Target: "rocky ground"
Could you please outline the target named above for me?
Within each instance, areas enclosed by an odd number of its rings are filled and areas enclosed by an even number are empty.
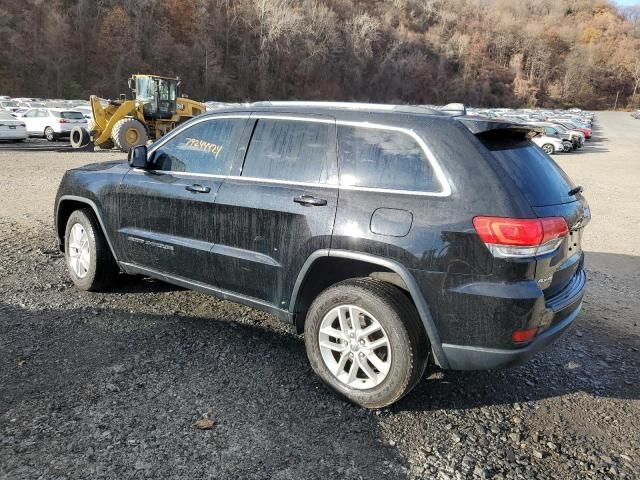
[[[0,479],[172,478],[181,479],[238,478],[431,478],[560,479],[640,478],[640,247],[634,240],[640,232],[640,170],[629,140],[640,137],[640,124],[625,114],[602,112],[598,137],[581,153],[555,158],[585,190],[595,217],[587,232],[588,289],[582,314],[567,335],[521,368],[495,372],[432,372],[411,394],[388,410],[367,411],[343,402],[323,387],[307,365],[302,337],[267,314],[151,280],[124,277],[116,289],[103,293],[82,293],[73,288],[57,251],[51,225],[53,198],[61,173],[75,165],[118,157],[111,153],[0,152]]]

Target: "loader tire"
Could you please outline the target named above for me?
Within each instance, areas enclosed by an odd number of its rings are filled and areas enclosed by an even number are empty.
[[[134,118],[123,118],[114,124],[111,137],[116,147],[127,154],[131,148],[139,145],[143,145],[147,142],[148,138],[144,125]]]

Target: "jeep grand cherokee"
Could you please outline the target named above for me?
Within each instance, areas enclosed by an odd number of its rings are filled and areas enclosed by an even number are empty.
[[[519,364],[563,333],[578,315],[585,286],[581,237],[590,214],[581,192],[547,155],[528,140],[526,126],[476,117],[450,115],[420,107],[354,104],[277,102],[225,108],[185,123],[149,147],[141,146],[130,152],[129,161],[99,163],[68,171],[61,182],[55,205],[56,229],[71,277],[78,288],[95,291],[109,286],[120,272],[145,275],[261,309],[295,325],[303,333],[311,367],[330,388],[359,405],[373,408],[388,405],[403,397],[419,381],[429,363],[445,369],[492,369]]]

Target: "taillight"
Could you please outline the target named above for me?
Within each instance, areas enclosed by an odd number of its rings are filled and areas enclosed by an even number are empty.
[[[61,119],[58,120],[58,122],[62,124],[65,123],[70,123],[70,121],[61,118]]]
[[[481,239],[487,246],[494,256],[506,258],[515,257],[530,257],[551,252],[558,248],[562,241],[568,234],[568,227],[563,217],[554,217],[530,219],[524,219],[497,217],[488,217],[480,216],[473,219],[474,226]]]
[[[522,344],[530,342],[534,338],[537,333],[538,329],[533,327],[532,329],[520,330],[514,331],[512,335],[512,341],[517,344]]]

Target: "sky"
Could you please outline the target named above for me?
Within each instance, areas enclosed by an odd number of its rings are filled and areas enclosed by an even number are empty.
[[[640,5],[640,0],[615,0],[615,4],[616,3],[619,5]]]

